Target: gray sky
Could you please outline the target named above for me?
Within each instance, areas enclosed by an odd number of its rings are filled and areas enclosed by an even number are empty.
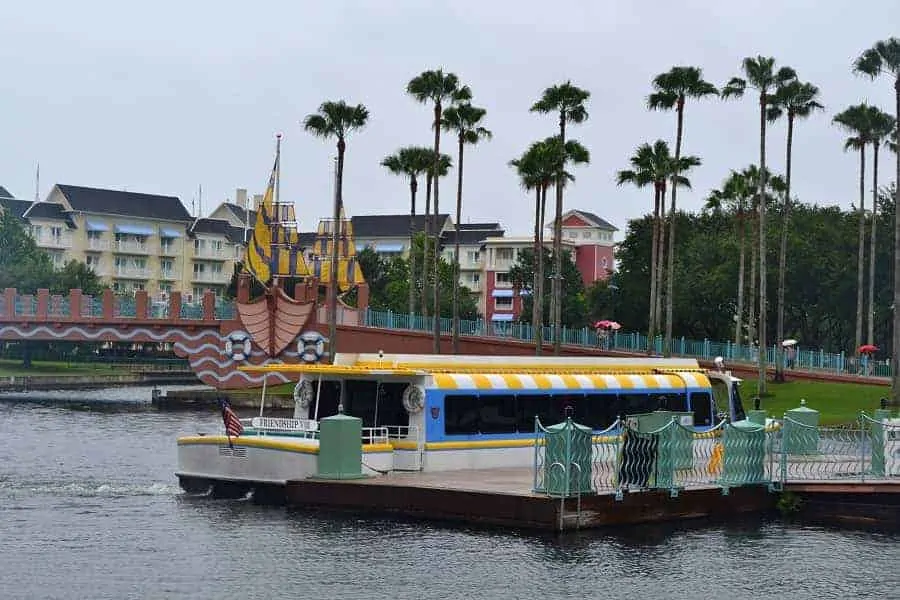
[[[674,138],[675,114],[646,112],[645,99],[653,76],[675,65],[697,65],[716,86],[737,74],[743,56],[769,54],[821,88],[826,111],[796,127],[793,186],[801,201],[848,206],[857,198],[858,155],[842,152],[843,133],[830,124],[833,114],[865,99],[892,113],[893,89],[888,80],[870,81],[851,74],[851,60],[874,41],[898,34],[900,4],[894,0],[871,0],[865,4],[808,0],[762,1],[683,0],[679,2],[507,1],[253,2],[79,2],[75,1],[2,2],[0,15],[0,183],[20,198],[33,198],[35,163],[41,164],[41,198],[56,182],[180,196],[188,208],[202,183],[204,213],[243,186],[261,193],[272,163],[275,131],[284,131],[282,199],[296,202],[304,230],[330,212],[333,146],[305,134],[298,122],[327,98],[365,104],[372,113],[368,127],[348,141],[344,197],[349,214],[408,211],[408,186],[378,165],[383,156],[406,144],[430,144],[430,109],[405,96],[406,81],[423,70],[440,67],[456,73],[473,88],[475,104],[488,108],[487,123],[495,139],[466,151],[463,220],[500,220],[511,234],[531,232],[531,197],[524,194],[507,162],[533,141],[555,133],[555,118],[528,113],[528,108],[546,86],[569,79],[592,92],[589,122],[569,129],[592,153],[592,165],[576,171],[577,181],[566,194],[566,207],[594,211],[624,230],[628,220],[650,209],[650,192],[616,188],[614,177],[640,142]],[[753,97],[737,101],[690,103],[686,110],[684,151],[704,159],[692,176],[695,191],[679,194],[680,205],[694,210],[730,170],[758,161],[758,112]],[[784,164],[784,124],[769,128],[770,167],[781,172]],[[441,186],[442,208],[452,209],[456,193],[455,174]],[[891,179],[891,155],[883,152],[883,183]],[[455,155],[455,143],[446,135],[441,145]]]

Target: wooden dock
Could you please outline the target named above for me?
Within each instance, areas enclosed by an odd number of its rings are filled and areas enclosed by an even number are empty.
[[[394,515],[421,519],[541,530],[562,531],[628,524],[647,523],[700,518],[718,518],[744,513],[758,513],[773,511],[777,497],[765,486],[732,487],[726,495],[720,487],[709,486],[683,489],[674,498],[667,489],[625,493],[619,499],[614,493],[592,494],[564,500],[533,492],[532,468],[496,469],[435,472],[396,473],[357,480],[321,480],[312,478],[287,482],[285,502],[293,506],[371,514]]]

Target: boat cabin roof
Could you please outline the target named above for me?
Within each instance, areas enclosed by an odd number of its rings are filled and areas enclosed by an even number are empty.
[[[694,359],[580,357],[467,356],[360,354],[338,354],[334,364],[273,364],[240,367],[242,371],[296,373],[325,380],[348,379],[370,379],[418,383],[430,388],[453,390],[626,390],[635,388],[668,390],[710,388],[710,380]]]

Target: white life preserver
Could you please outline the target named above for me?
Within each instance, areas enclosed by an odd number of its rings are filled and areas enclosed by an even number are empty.
[[[293,399],[296,404],[305,409],[309,407],[314,397],[314,392],[312,382],[307,379],[300,379],[294,388]]]
[[[237,362],[241,362],[245,361],[250,353],[250,338],[249,334],[243,331],[238,330],[232,332],[227,336],[225,344],[225,353],[233,360]]]
[[[410,384],[405,389],[402,396],[402,402],[405,409],[409,414],[415,414],[421,411],[425,405],[425,390],[421,385]]]
[[[325,354],[325,348],[326,338],[320,333],[316,331],[309,331],[301,334],[298,339],[297,344],[297,351],[301,360],[306,363],[316,363],[320,361]]]

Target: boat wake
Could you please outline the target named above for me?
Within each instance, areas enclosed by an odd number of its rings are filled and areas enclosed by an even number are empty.
[[[92,481],[73,481],[69,482],[55,481],[20,481],[0,479],[0,497],[11,498],[18,498],[38,496],[88,497],[114,498],[121,497],[158,496],[180,496],[183,492],[177,484],[159,482],[147,483],[102,482]]]

